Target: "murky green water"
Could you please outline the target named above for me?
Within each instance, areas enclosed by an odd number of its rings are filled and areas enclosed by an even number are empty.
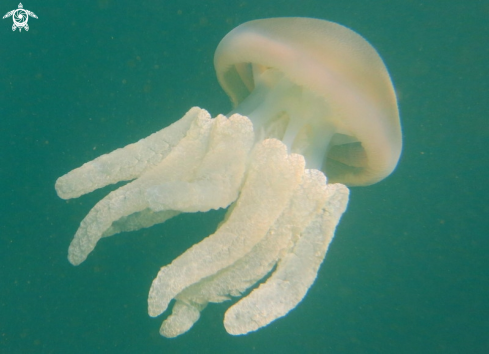
[[[12,32],[12,18],[0,21],[0,300],[0,353],[445,353],[489,353],[489,309],[488,214],[487,200],[489,124],[487,120],[489,83],[489,4],[485,1],[314,1],[121,1],[102,0],[86,2],[32,1],[22,4],[39,17],[29,19],[30,31]],[[53,185],[57,177],[91,159],[146,136],[181,117],[188,108],[198,104],[215,114],[228,112],[231,106],[215,80],[212,62],[215,46],[230,29],[247,20],[279,16],[303,16],[325,18],[348,26],[365,36],[380,52],[389,69],[399,95],[405,145],[400,163],[393,176],[371,187],[352,189],[350,204],[315,283],[303,302],[286,317],[249,336],[233,337],[224,332],[222,317],[229,304],[210,305],[192,331],[172,341],[158,336],[161,319],[147,317],[147,292],[157,270],[214,230],[224,212],[180,216],[163,225],[103,240],[84,264],[73,268],[66,259],[67,248],[83,216],[107,193],[106,189],[67,203],[56,196]],[[1,2],[0,11],[5,13],[17,7],[17,2]]]

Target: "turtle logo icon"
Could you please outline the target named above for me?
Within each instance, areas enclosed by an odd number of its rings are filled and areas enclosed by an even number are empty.
[[[28,21],[29,16],[30,16],[37,19],[38,17],[33,12],[23,9],[23,7],[22,3],[19,3],[18,8],[9,12],[3,16],[3,19],[12,16],[13,20],[13,24],[12,29],[14,32],[18,27],[20,33],[23,27],[27,32],[29,29],[29,27],[27,23]]]

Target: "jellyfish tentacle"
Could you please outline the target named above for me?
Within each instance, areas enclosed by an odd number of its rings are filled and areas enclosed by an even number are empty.
[[[228,309],[225,315],[224,324],[228,333],[236,335],[245,334],[256,330],[285,315],[296,306],[304,297],[316,278],[318,270],[325,256],[334,235],[334,231],[347,204],[349,191],[344,185],[338,184],[325,185],[325,189],[328,194],[328,198],[324,206],[304,231],[292,250],[279,261],[276,269],[267,281],[254,290],[247,296]]]
[[[178,336],[186,332],[197,322],[200,317],[200,312],[206,307],[207,303],[205,304],[190,303],[183,301],[177,300],[172,308],[172,313],[162,324],[159,331],[162,336],[169,338],[173,338]]]
[[[157,183],[171,183],[173,179],[188,178],[194,174],[199,165],[197,161],[201,161],[205,153],[211,129],[213,122],[207,112],[202,110],[196,116],[192,122],[187,134],[166,158],[159,165],[136,180],[110,193],[103,199],[97,203],[82,221],[69,247],[68,258],[72,264],[77,265],[83,262],[102,237],[114,234],[115,229],[110,229],[113,224],[126,216],[143,211],[149,207],[146,190],[151,186]],[[187,163],[178,163],[185,153],[190,154]],[[125,230],[126,226],[118,226]],[[157,216],[161,221],[161,214]]]
[[[210,302],[216,303],[228,300],[232,296],[239,296],[271,271],[281,256],[288,253],[301,233],[307,226],[316,214],[323,206],[327,197],[325,190],[326,179],[323,173],[317,170],[305,170],[301,183],[296,189],[287,207],[269,230],[265,238],[253,248],[250,252],[227,268],[223,269],[214,275],[203,279],[199,282],[190,286],[177,295],[175,304],[172,310],[172,315],[163,322],[159,333],[166,337],[172,337],[183,333],[190,329],[189,323],[197,321],[198,317],[194,316],[195,311],[200,311]],[[179,304],[183,304],[187,307],[193,307],[192,311],[181,311]]]
[[[191,181],[194,177],[201,164],[203,159],[207,152],[215,119],[212,119],[207,111],[201,110],[191,124],[184,138],[179,141],[173,148],[171,152],[158,164],[140,176],[139,180],[141,180],[147,187],[157,185],[163,182],[178,181]]]
[[[205,111],[197,107],[192,107],[182,118],[171,125],[137,142],[116,150],[108,154],[103,155],[71,171],[57,180],[55,186],[58,196],[64,199],[76,198],[99,188],[122,181],[133,180],[149,169],[160,163],[185,136],[193,121],[202,115],[209,114]]]
[[[316,170],[305,170],[304,156],[287,153],[286,145],[275,139],[267,139],[255,144],[255,135],[251,121],[238,113],[228,118],[221,116],[212,119],[206,111],[195,108],[186,114],[189,124],[184,137],[178,140],[158,163],[146,167],[137,179],[112,192],[94,206],[82,222],[69,248],[69,261],[75,265],[81,264],[95,247],[99,239],[124,231],[135,230],[163,222],[181,212],[194,212],[227,207],[234,202],[225,220],[215,233],[191,248],[167,266],[161,268],[151,287],[148,299],[148,311],[151,316],[156,316],[165,311],[172,298],[176,300],[171,315],[161,324],[160,333],[168,337],[178,336],[191,328],[208,302],[220,302],[239,295],[275,269],[267,280],[226,312],[224,323],[229,334],[244,334],[262,327],[287,313],[300,302],[314,281],[340,217],[346,207],[348,189],[341,185],[327,185],[324,174]],[[101,167],[96,174],[91,174],[94,168],[103,166],[106,180],[113,180],[109,169],[115,169],[115,175],[120,177],[119,167],[114,166],[118,156],[114,155],[97,164],[92,162],[61,178],[58,193],[74,193],[77,178],[86,174],[100,180]],[[144,155],[148,153],[146,141],[130,145],[129,151],[134,154],[135,146],[141,144]],[[88,186],[100,186],[90,182],[79,188],[78,192]]]
[[[76,265],[82,263],[101,238],[126,230],[134,230],[163,222],[181,212],[205,211],[227,207],[237,198],[245,173],[249,153],[254,142],[254,135],[251,122],[238,114],[229,119],[222,115],[212,120],[204,110],[195,116],[185,137],[179,142],[159,165],[148,171],[138,179],[114,191],[98,202],[82,222],[69,248],[69,261]],[[238,152],[230,157],[229,150]]]
[[[169,265],[161,268],[151,287],[148,299],[148,311],[151,317],[157,316],[165,311],[170,301],[183,290],[189,286],[198,282],[204,278],[215,274],[244,256],[265,236],[271,226],[284,209],[297,186],[300,182],[305,163],[302,156],[294,154],[288,155],[284,144],[274,139],[267,139],[257,144],[252,153],[247,175],[240,196],[229,217],[216,232],[188,250],[176,259]]]
[[[78,265],[83,262],[95,247],[98,241],[106,231],[111,227],[112,223],[127,215],[143,210],[147,207],[147,203],[142,197],[141,190],[134,188],[129,184],[118,189],[112,192],[94,206],[82,221],[69,247],[68,254],[69,261],[74,265]]]
[[[237,199],[245,174],[248,157],[254,142],[254,135],[252,126],[249,120],[239,115],[235,115],[229,118],[221,115],[215,118],[210,136],[208,149],[191,181],[176,181],[172,183],[158,184],[147,189],[147,199],[152,211],[158,211],[172,209],[184,212],[205,212],[213,209],[226,208]],[[233,154],[228,153],[233,150]]]

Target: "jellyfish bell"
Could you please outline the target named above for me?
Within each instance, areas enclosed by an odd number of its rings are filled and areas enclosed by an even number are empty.
[[[228,208],[226,216],[215,232],[160,269],[150,288],[148,299],[148,314],[155,317],[166,311],[174,299],[172,312],[163,322],[159,332],[166,337],[175,337],[189,330],[209,303],[218,303],[234,297],[240,298],[225,314],[224,325],[229,334],[238,335],[257,330],[284,316],[298,305],[314,282],[340,219],[347,206],[349,191],[345,185],[367,185],[383,179],[395,169],[401,150],[401,131],[395,94],[389,75],[379,55],[361,36],[342,26],[327,21],[303,18],[277,18],[252,21],[237,27],[223,39],[216,50],[215,65],[218,80],[234,105],[232,113],[213,118],[203,109],[194,106],[177,122],[146,138],[93,160],[59,178],[55,187],[59,196],[64,199],[75,198],[112,183],[131,181],[112,192],[96,204],[82,221],[69,248],[68,259],[74,265],[82,264],[101,238],[154,225],[184,212],[205,212],[213,209]]]
[[[376,51],[363,37],[343,26],[329,21],[307,18],[274,18],[247,22],[239,26],[226,35],[217,47],[214,60],[218,80],[234,105],[234,111],[251,118],[256,131],[262,131],[265,136],[279,137],[294,152],[302,154],[306,159],[307,167],[323,169],[330,182],[339,182],[349,185],[368,185],[383,179],[393,171],[399,158],[402,143],[400,122],[395,93],[389,74],[382,60]]]

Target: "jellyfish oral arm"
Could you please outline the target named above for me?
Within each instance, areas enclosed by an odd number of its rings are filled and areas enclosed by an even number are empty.
[[[340,184],[327,184],[323,173],[315,169],[306,169],[303,155],[288,153],[286,145],[276,139],[265,139],[257,142],[252,123],[247,117],[235,114],[228,118],[221,115],[213,119],[205,110],[194,107],[177,123],[136,143],[98,158],[58,179],[56,189],[61,197],[67,198],[80,195],[110,183],[132,179],[129,183],[110,193],[97,203],[81,223],[69,248],[68,259],[76,266],[84,261],[100,239],[124,231],[130,231],[160,223],[182,212],[203,212],[232,205],[225,220],[213,234],[192,247],[168,265],[161,268],[150,289],[148,300],[148,311],[151,316],[157,316],[166,311],[172,299],[176,300],[171,314],[162,324],[160,332],[163,336],[174,337],[186,332],[198,320],[200,312],[211,302],[221,302],[240,295],[261,280],[265,282],[230,308],[226,314],[224,322],[228,332],[237,335],[256,330],[283,316],[300,302],[312,284],[348,200],[348,189]]]
[[[222,115],[212,120],[206,111],[198,108],[193,108],[182,118],[183,122],[178,128],[189,126],[186,134],[174,145],[159,143],[162,150],[155,150],[155,136],[165,137],[167,128],[139,142],[100,157],[59,178],[56,184],[57,193],[63,197],[82,194],[104,185],[131,177],[136,179],[112,192],[94,206],[81,223],[69,248],[69,261],[75,265],[82,263],[101,238],[122,231],[134,230],[164,221],[180,212],[207,211],[213,209],[226,208],[237,198],[244,176],[248,155],[253,143],[253,131],[250,121],[237,115],[228,119]],[[234,151],[232,160],[229,156],[230,151]]]

